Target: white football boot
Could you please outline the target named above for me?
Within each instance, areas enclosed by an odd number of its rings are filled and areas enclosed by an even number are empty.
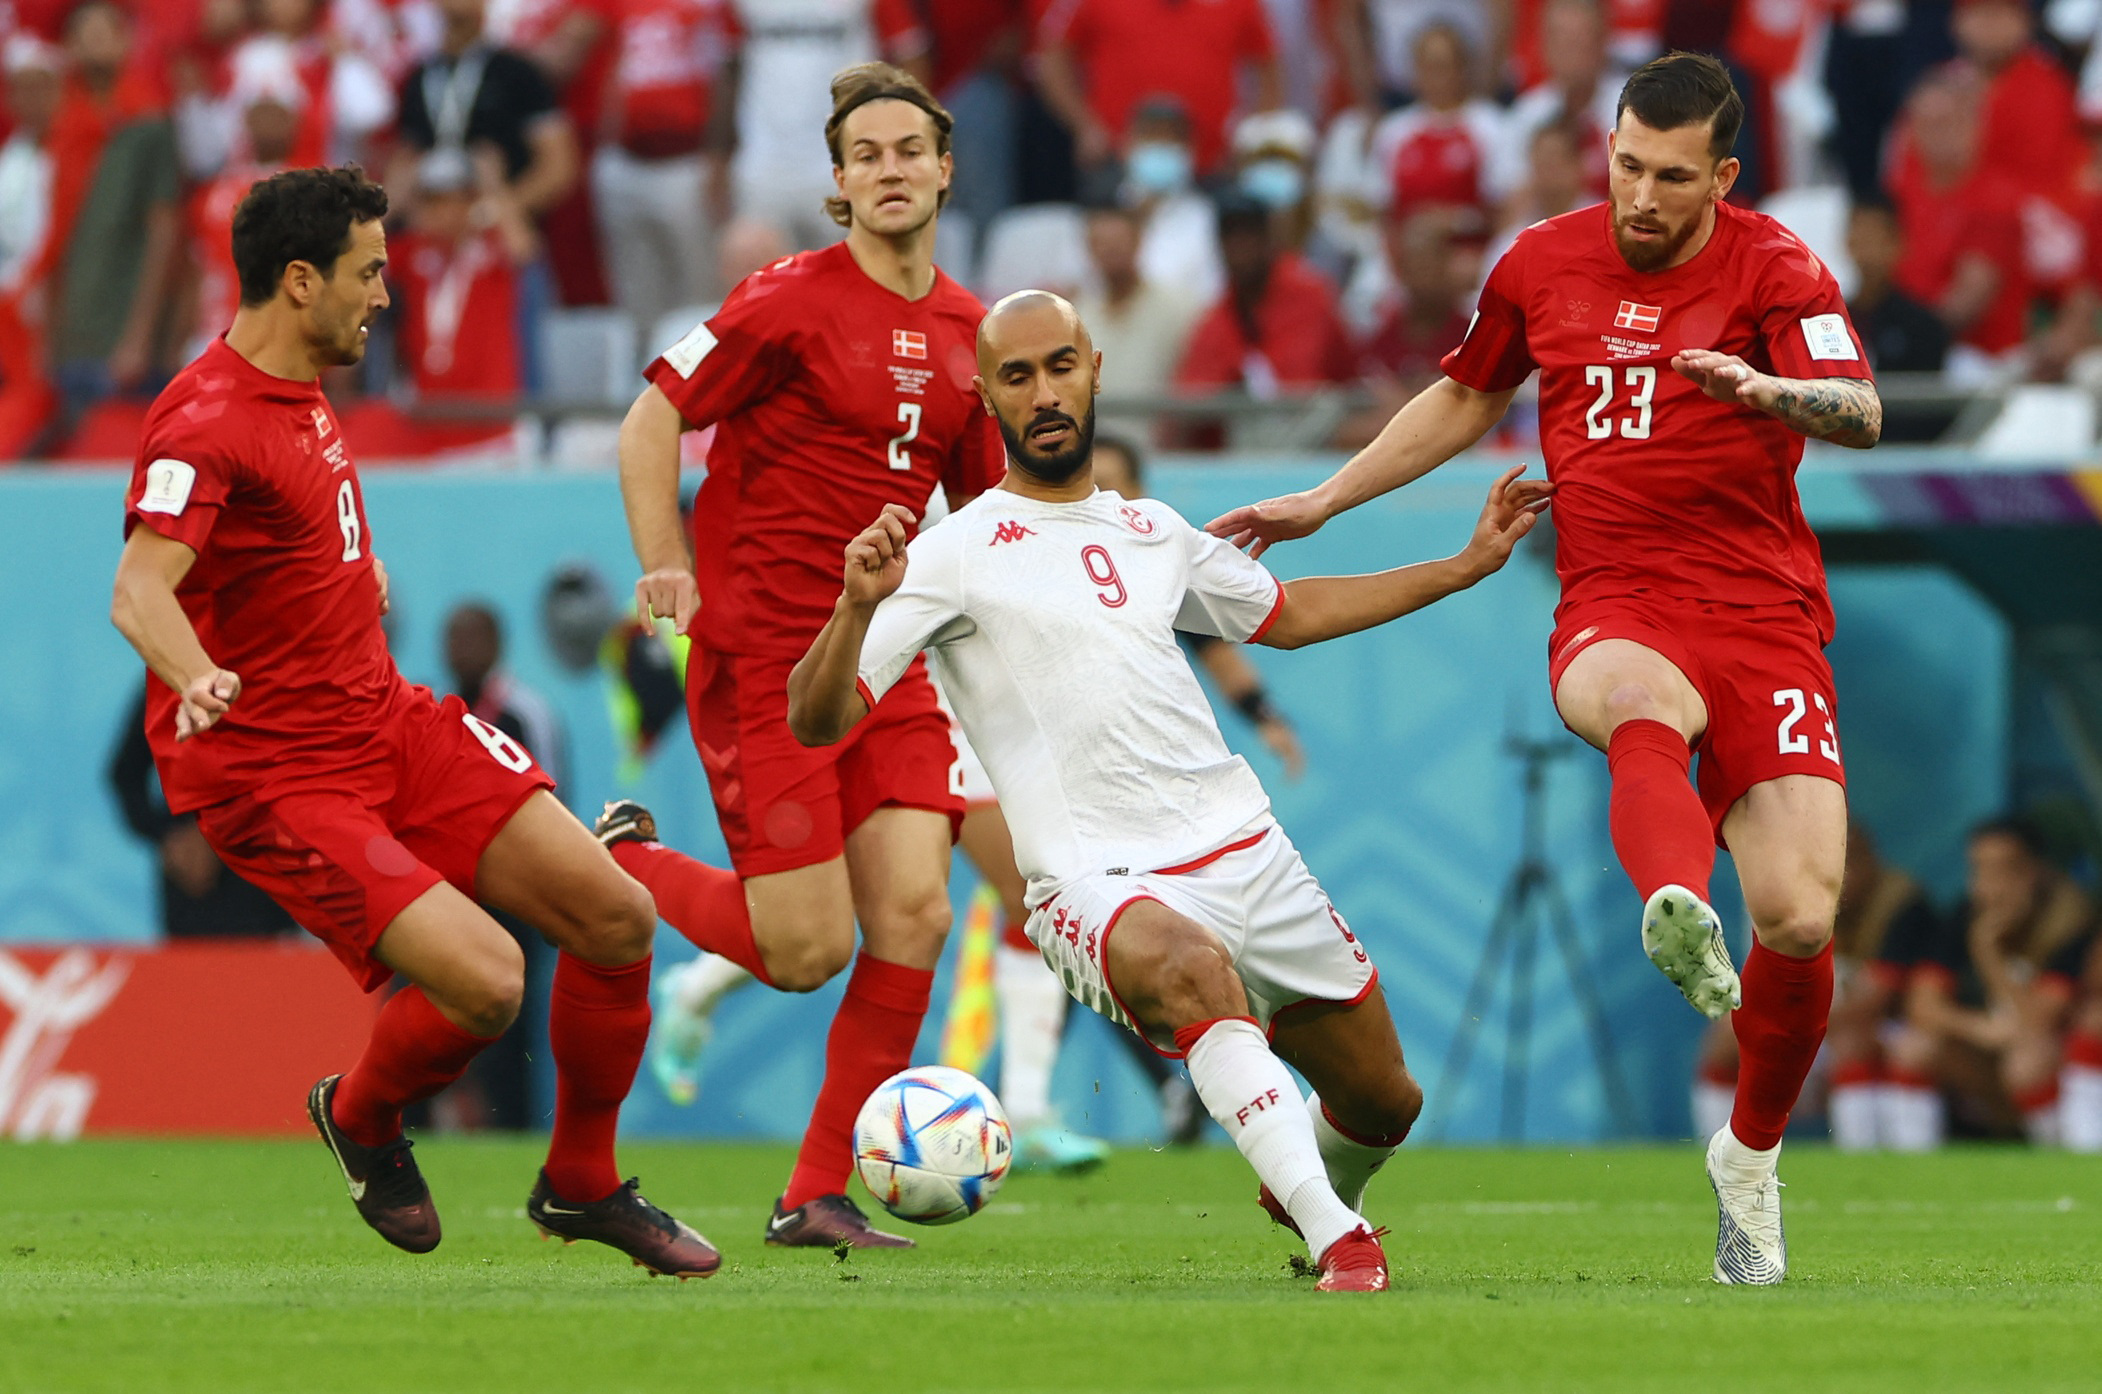
[[[1644,949],[1653,964],[1683,993],[1691,1005],[1710,1019],[1719,1019],[1742,1004],[1741,984],[1722,934],[1720,919],[1706,902],[1683,886],[1665,885],[1650,896],[1644,909],[1641,933]]]
[[[1785,1277],[1787,1256],[1777,1171],[1779,1145],[1765,1154],[1746,1147],[1725,1126],[1712,1137],[1706,1151],[1706,1170],[1718,1205],[1718,1235],[1713,1271],[1714,1282],[1735,1285],[1775,1285]]]

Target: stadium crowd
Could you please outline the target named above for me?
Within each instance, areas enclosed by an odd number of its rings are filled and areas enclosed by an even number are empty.
[[[127,458],[146,400],[228,320],[239,292],[227,245],[234,205],[258,175],[289,165],[355,160],[384,173],[394,201],[392,348],[333,389],[367,460],[424,455],[507,435],[509,407],[566,393],[545,360],[592,353],[634,360],[774,256],[837,239],[822,129],[833,71],[879,54],[922,75],[956,114],[957,186],[943,222],[942,264],[987,297],[1043,280],[1080,295],[1122,397],[1228,389],[1259,398],[1330,384],[1365,388],[1373,407],[1338,426],[1337,444],[1360,442],[1462,336],[1479,278],[1519,227],[1601,196],[1615,100],[1624,72],[1667,46],[1721,53],[1751,100],[1736,198],[1774,211],[1835,267],[1880,370],[1947,373],[1954,382],[2092,379],[2102,250],[2102,4],[2084,0],[1217,0],[555,0],[17,0],[3,11],[7,138],[0,148],[0,457]],[[565,317],[598,337],[555,339]],[[1176,443],[1202,446],[1218,433],[1190,427]]]

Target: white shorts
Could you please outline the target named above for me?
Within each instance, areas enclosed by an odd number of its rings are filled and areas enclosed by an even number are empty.
[[[1304,1002],[1354,1003],[1365,998],[1378,979],[1365,948],[1337,912],[1280,826],[1270,821],[1260,829],[1188,864],[1146,872],[1115,870],[1082,878],[1065,886],[1034,909],[1024,930],[1073,997],[1111,1020],[1139,1032],[1161,1055],[1180,1056],[1170,1035],[1151,1035],[1136,1023],[1107,974],[1107,943],[1122,911],[1137,900],[1155,900],[1210,930],[1224,944],[1246,991],[1252,1016],[1269,1032],[1278,1013]]]

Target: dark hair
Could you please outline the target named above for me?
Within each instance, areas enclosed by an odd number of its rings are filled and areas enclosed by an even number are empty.
[[[1746,111],[1727,69],[1719,60],[1705,54],[1674,50],[1641,66],[1627,79],[1617,100],[1616,125],[1620,116],[1631,110],[1644,125],[1661,132],[1705,123],[1710,127],[1709,153],[1718,162],[1731,154]]]
[[[287,266],[300,260],[315,266],[326,279],[347,247],[355,225],[383,219],[389,209],[385,189],[367,178],[356,164],[335,168],[304,168],[284,171],[256,183],[237,206],[232,227],[232,253],[239,280],[242,306],[260,306],[275,297]]]
[[[1137,446],[1128,438],[1112,434],[1107,435],[1097,434],[1092,443],[1096,452],[1108,449],[1120,453],[1128,463],[1134,485],[1143,488],[1144,472],[1144,460]]]
[[[834,168],[843,168],[842,126],[849,115],[863,105],[880,100],[901,100],[922,109],[935,127],[937,155],[949,155],[954,119],[923,83],[901,68],[877,60],[853,65],[834,75],[830,88],[834,109],[823,130]],[[834,196],[825,200],[825,210],[842,227],[851,225],[851,210],[847,200]],[[945,206],[950,193],[946,188],[938,195],[937,208]]]
[[[2042,831],[2031,819],[2017,815],[2002,815],[1978,823],[1969,832],[1967,842],[1975,842],[1988,837],[2003,837],[2013,840],[2031,857],[2038,860],[2047,859],[2049,849]]]
[[[1887,194],[1880,190],[1870,190],[1855,195],[1851,201],[1850,214],[1875,213],[1895,219],[1898,215],[1895,204]]]

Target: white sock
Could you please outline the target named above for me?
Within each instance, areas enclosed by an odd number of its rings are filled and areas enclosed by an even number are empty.
[[[724,998],[756,980],[748,970],[721,955],[705,952],[682,969],[673,986],[672,998],[684,1010],[698,1016],[710,1016]]]
[[[1907,1083],[1890,1083],[1880,1090],[1879,1132],[1884,1145],[1894,1150],[1912,1152],[1933,1151],[1941,1145],[1945,1129],[1944,1103],[1937,1089]]]
[[[1250,1019],[1232,1018],[1216,1022],[1186,1050],[1189,1073],[1200,1098],[1274,1196],[1278,1198],[1298,1226],[1316,1261],[1332,1243],[1366,1223],[1338,1197],[1329,1180],[1315,1132],[1286,1066],[1272,1053],[1265,1035]]]
[[[1697,1078],[1692,1087],[1691,1106],[1695,1137],[1703,1139],[1711,1137],[1727,1125],[1734,1107],[1734,1086]]]
[[[1741,1180],[1756,1180],[1771,1175],[1777,1168],[1781,1143],[1777,1142],[1771,1149],[1755,1149],[1742,1142],[1730,1127],[1726,1126],[1719,1130],[1720,1144],[1714,1147],[1713,1156],[1725,1174]]]
[[[1882,1095],[1888,1086],[1878,1083],[1858,1082],[1833,1087],[1829,1095],[1828,1114],[1833,1146],[1840,1151],[1872,1151],[1883,1144],[1880,1121],[1883,1110]]]
[[[996,951],[993,977],[997,1002],[1002,1060],[999,1096],[1017,1133],[1046,1121],[1051,1115],[1050,1089],[1060,1047],[1068,994],[1037,951],[1017,949],[1003,944]]]
[[[1345,1135],[1328,1118],[1316,1093],[1306,1098],[1306,1109],[1312,1125],[1327,1178],[1338,1199],[1352,1211],[1362,1212],[1364,1195],[1370,1179],[1398,1149],[1393,1146],[1375,1146],[1358,1142]]]
[[[2071,1151],[2090,1153],[2102,1152],[2102,1069],[2083,1064],[2069,1064],[2062,1069],[2060,1106],[2063,1143]]]

